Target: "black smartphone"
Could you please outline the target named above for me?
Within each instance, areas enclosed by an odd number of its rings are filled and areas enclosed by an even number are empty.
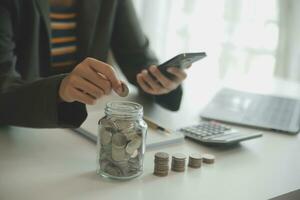
[[[205,52],[198,52],[196,53],[184,53],[180,54],[165,62],[159,65],[158,68],[164,75],[170,79],[174,79],[175,78],[174,75],[167,72],[168,67],[177,67],[181,69],[184,69],[188,67],[193,63],[207,56]]]

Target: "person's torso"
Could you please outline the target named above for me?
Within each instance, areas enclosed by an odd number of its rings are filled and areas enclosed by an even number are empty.
[[[16,69],[24,79],[29,80],[40,77],[44,77],[56,74],[68,72],[74,68],[80,61],[89,56],[94,57],[101,60],[106,61],[112,35],[115,14],[118,0],[100,0],[78,1],[75,11],[76,15],[76,26],[73,33],[76,38],[76,50],[72,58],[73,63],[68,66],[56,67],[52,65],[54,60],[53,54],[51,57],[51,52],[56,52],[52,49],[58,46],[50,42],[57,36],[51,28],[50,6],[47,0],[14,0],[15,4],[12,8],[12,18],[15,46],[15,54],[17,58]],[[72,47],[67,49],[72,49]],[[60,58],[55,58],[59,60]]]
[[[51,57],[50,66],[52,68],[63,69],[67,69],[71,68],[78,62],[77,60],[78,40],[76,32],[78,12],[77,11],[76,3],[74,0],[74,3],[70,5],[54,5],[50,4],[50,16],[49,14],[50,20],[51,33],[50,44],[50,59]]]

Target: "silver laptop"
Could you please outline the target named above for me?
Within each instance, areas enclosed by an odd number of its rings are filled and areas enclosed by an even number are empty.
[[[200,114],[202,118],[211,119],[232,123],[280,131],[291,133],[295,134],[299,132],[300,126],[300,100],[284,97],[258,94],[246,92],[225,88],[223,88],[217,93],[208,105],[204,108]]]

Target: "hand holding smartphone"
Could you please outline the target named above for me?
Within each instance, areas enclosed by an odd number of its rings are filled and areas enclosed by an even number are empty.
[[[186,53],[180,54],[165,62],[158,66],[158,68],[164,75],[170,79],[174,79],[175,78],[173,74],[170,73],[166,70],[170,67],[176,67],[181,69],[185,69],[191,65],[193,63],[207,56],[205,52],[198,52],[196,53]]]

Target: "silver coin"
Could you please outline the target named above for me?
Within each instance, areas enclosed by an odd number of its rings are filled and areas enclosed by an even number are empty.
[[[198,153],[194,153],[189,156],[191,159],[199,160],[202,160],[202,155]]]
[[[115,132],[118,128],[118,127],[112,120],[108,119],[102,119],[100,122],[101,126],[106,128],[107,129],[112,130],[112,128]]]
[[[129,120],[115,120],[114,123],[118,128],[118,129],[123,131],[124,130],[129,130],[127,129],[132,130],[135,128],[135,121]]]
[[[105,130],[106,129],[101,129],[100,136],[100,141],[102,145],[106,145],[110,143],[111,142],[112,134],[112,133]]]
[[[112,159],[115,161],[122,161],[126,159],[126,154],[124,149],[122,149],[114,148],[113,146],[112,151]]]
[[[128,163],[130,167],[130,169],[138,169],[142,168],[143,163],[141,162],[143,162],[142,159],[140,159],[138,155],[139,155],[138,150],[137,152],[137,156],[133,157],[135,158],[130,158],[128,161]]]
[[[211,164],[215,162],[215,156],[210,154],[203,154],[203,162],[206,163]]]
[[[172,157],[173,159],[178,160],[185,160],[186,159],[186,155],[181,153],[175,153],[177,154],[173,154]]]
[[[141,146],[142,140],[140,136],[135,136],[137,137],[133,137],[135,138],[129,142],[126,147],[126,152],[131,155],[133,154],[135,150],[136,150]]]
[[[135,131],[130,131],[123,134],[126,136],[127,140],[133,140],[137,135]]]
[[[109,174],[113,176],[121,176],[122,173],[120,172],[122,171],[115,166],[109,165],[107,166],[106,166],[105,170],[104,168],[105,173]]]
[[[114,147],[117,148],[125,148],[127,141],[126,136],[120,133],[117,133],[113,135],[112,138],[112,145],[114,149]]]
[[[131,156],[129,157],[134,158],[138,156],[138,150],[135,150],[131,155]]]
[[[119,95],[119,96],[124,97],[128,96],[129,92],[129,89],[127,85],[123,82],[121,82],[122,90],[122,91]]]
[[[164,152],[158,152],[155,154],[155,158],[157,159],[161,159],[164,160],[169,159],[169,154]]]
[[[211,154],[203,154],[203,158],[206,159],[215,159],[215,156]]]

